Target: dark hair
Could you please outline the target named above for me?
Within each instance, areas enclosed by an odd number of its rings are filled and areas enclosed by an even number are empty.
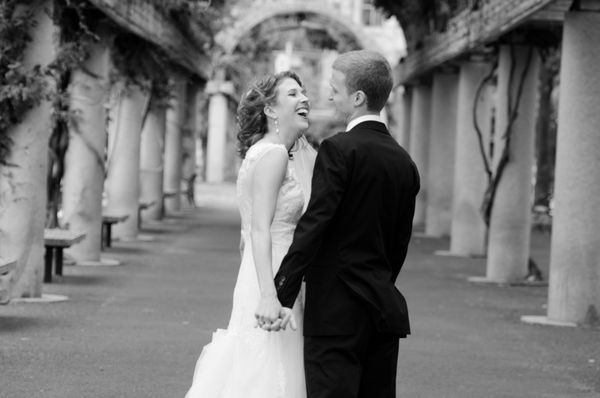
[[[239,127],[239,131],[237,135],[238,143],[238,153],[243,159],[248,149],[265,135],[267,131],[267,117],[264,112],[265,106],[275,103],[277,95],[277,88],[282,81],[287,78],[292,78],[302,87],[300,79],[296,73],[289,71],[285,71],[279,73],[266,76],[256,80],[251,84],[249,89],[242,97],[239,104],[237,112],[237,119]]]
[[[367,98],[367,110],[381,112],[387,101],[393,86],[393,80],[391,67],[385,58],[380,54],[376,52],[367,50],[360,50],[356,51],[352,51],[341,54],[334,62],[332,67],[345,75],[346,87],[349,92],[363,91]]]

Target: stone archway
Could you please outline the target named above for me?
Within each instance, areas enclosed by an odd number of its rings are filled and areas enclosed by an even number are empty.
[[[252,0],[240,5],[232,14],[235,22],[229,27],[221,31],[216,37],[216,41],[222,48],[224,58],[235,53],[236,49],[253,30],[262,25],[273,21],[277,24],[277,19],[304,14],[308,18],[298,18],[299,23],[291,22],[291,25],[308,29],[323,29],[333,36],[341,35],[351,39],[353,45],[357,48],[371,49],[383,53],[380,47],[360,25],[353,22],[353,16],[356,10],[349,12],[339,11],[324,0]],[[224,153],[227,146],[228,114],[227,98],[234,95],[232,83],[224,81],[224,72],[214,71],[215,81],[208,83],[206,92],[209,96],[208,135],[206,150],[206,181],[210,183],[219,183],[225,181],[226,157]],[[320,120],[328,120],[332,115],[326,110],[321,109]],[[286,24],[272,28],[276,31],[280,31],[290,28]],[[312,109],[313,114],[319,111],[316,106]]]
[[[230,54],[234,52],[237,45],[251,30],[267,20],[280,16],[290,15],[302,13],[313,14],[327,19],[332,25],[334,29],[347,33],[354,38],[361,48],[366,48],[378,51],[379,47],[363,30],[360,26],[354,23],[334,8],[325,2],[317,0],[285,0],[281,1],[267,0],[256,6],[251,7],[243,12],[241,16],[231,27],[220,32],[216,38],[217,42],[223,47],[226,54]]]

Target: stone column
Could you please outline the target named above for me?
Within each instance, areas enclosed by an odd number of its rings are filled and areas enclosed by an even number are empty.
[[[105,185],[107,203],[106,212],[110,214],[128,216],[126,221],[113,225],[113,237],[123,240],[137,239],[138,229],[140,142],[143,114],[148,96],[137,86],[131,86],[123,90],[114,110],[109,127],[109,132],[112,136],[110,140],[108,166],[108,173]]]
[[[481,256],[485,254],[485,249],[487,230],[480,210],[487,184],[487,178],[479,142],[473,120],[473,107],[475,106],[478,123],[483,139],[486,152],[490,137],[492,103],[491,98],[491,90],[484,88],[476,104],[475,101],[476,94],[481,83],[490,70],[490,64],[482,61],[464,61],[460,68],[457,117],[453,200],[450,254],[469,256]]]
[[[401,107],[400,111],[402,115],[400,128],[400,133],[397,138],[398,142],[404,149],[409,150],[410,146],[411,113],[412,109],[412,87],[408,86],[404,86],[404,88],[401,99]]]
[[[598,239],[600,231],[600,135],[597,130],[600,125],[600,81],[597,76],[597,70],[600,59],[600,14],[593,12],[572,12],[567,14],[563,34],[560,86],[554,216],[553,220],[547,322],[562,324],[597,324],[600,320],[600,247]]]
[[[415,213],[413,221],[414,225],[423,225],[425,222],[425,214],[427,199],[427,174],[429,141],[431,122],[431,85],[424,83],[413,87],[410,136],[410,155],[417,166],[420,174],[421,184],[421,189],[416,199],[416,204]]]
[[[206,94],[204,89],[200,89],[197,93],[195,114],[194,112],[195,120],[195,159],[197,179],[196,180],[196,187],[198,186],[198,182],[205,181],[205,170],[206,166],[205,151],[205,147],[207,135],[207,113],[205,109]]]
[[[198,184],[204,180],[204,152],[202,135],[204,135],[206,126],[206,113],[204,108],[205,102],[205,84],[198,84],[194,86],[195,93],[194,94],[193,108],[190,116],[191,122],[191,127],[194,151],[192,155],[194,168],[193,172],[195,175],[192,194],[194,202],[193,205],[195,207],[197,198],[196,193]]]
[[[227,141],[228,115],[228,95],[233,95],[233,85],[231,82],[217,81],[210,81],[205,88],[206,94],[210,96],[208,112],[208,129],[207,142],[206,165],[206,181],[210,183],[219,183],[224,181],[226,165],[226,158],[225,154]]]
[[[402,147],[407,150],[408,138],[410,131],[410,114],[411,94],[408,86],[398,86],[393,92],[391,106],[391,122],[388,128],[391,134]]]
[[[157,104],[156,101],[152,101],[141,134],[140,169],[140,202],[153,203],[147,208],[142,210],[141,217],[145,220],[158,220],[162,217],[163,211],[163,174],[164,170],[163,161],[166,115],[166,107],[161,104]]]
[[[427,171],[427,196],[425,226],[425,234],[438,237],[450,235],[454,166],[454,153],[456,129],[456,108],[458,84],[458,74],[449,71],[435,74],[433,80],[431,123],[429,146],[429,155]]]
[[[8,287],[10,297],[42,297],[43,262],[44,252],[44,225],[46,218],[46,191],[48,159],[48,139],[52,127],[51,116],[52,104],[43,98],[39,104],[28,110],[22,117],[21,121],[11,127],[7,134],[12,138],[11,153],[4,159],[7,165],[0,165],[0,256],[6,260],[17,260],[16,269],[11,272]],[[45,1],[34,5],[36,9],[33,17],[35,24],[31,31],[31,41],[25,50],[23,64],[24,68],[30,70],[37,66],[45,67],[54,60],[56,53],[54,38],[58,31],[50,17],[53,7],[53,1]],[[16,12],[22,12],[29,5],[18,5]],[[51,79],[48,79],[49,89],[53,88]]]
[[[486,275],[487,281],[498,282],[520,281],[526,276],[529,256],[531,222],[532,170],[534,159],[534,146],[538,91],[538,79],[540,62],[537,50],[531,47],[503,45],[500,50],[496,112],[495,155],[494,164],[498,163],[500,155],[505,145],[504,137],[509,123],[509,102],[514,107],[518,106],[509,145],[509,161],[498,186],[490,222],[487,269]],[[515,61],[514,76],[510,83],[511,63]],[[518,100],[519,85],[523,81],[522,94]],[[523,72],[528,65],[528,69],[522,81]]]
[[[186,83],[181,75],[174,77],[174,91],[170,106],[166,112],[165,154],[164,155],[164,174],[163,189],[166,196],[164,200],[164,209],[166,213],[178,212],[181,208],[182,150],[182,131],[185,115],[186,93]]]
[[[85,232],[86,238],[69,249],[69,253],[78,263],[99,262],[102,242],[102,196],[105,173],[104,166],[104,159],[107,140],[105,107],[107,98],[109,62],[109,50],[104,41],[91,47],[90,56],[82,69],[73,71],[70,87],[70,110],[77,113],[76,123],[69,124],[69,145],[65,158],[65,173],[63,179],[62,203],[63,209],[63,222],[70,230]]]

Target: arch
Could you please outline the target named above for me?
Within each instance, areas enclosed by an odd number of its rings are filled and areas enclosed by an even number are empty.
[[[226,54],[231,54],[244,36],[254,28],[269,19],[279,16],[301,13],[314,14],[325,18],[332,22],[337,28],[350,34],[362,48],[369,49],[380,50],[378,45],[368,37],[361,27],[344,18],[338,11],[321,1],[303,0],[305,1],[292,0],[282,1],[266,1],[259,7],[254,7],[240,19],[238,19],[232,27],[220,32],[216,39],[223,46]]]

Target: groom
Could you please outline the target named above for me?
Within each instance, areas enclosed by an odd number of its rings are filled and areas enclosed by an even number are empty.
[[[308,207],[297,226],[292,244],[275,278],[278,297],[284,309],[282,316],[286,323],[304,277],[306,284],[304,319],[305,352],[304,356],[308,398],[395,398],[395,385],[399,340],[410,333],[406,301],[394,284],[404,262],[411,234],[416,195],[420,188],[418,171],[408,154],[393,139],[379,116],[390,94],[393,83],[390,66],[382,56],[372,51],[353,51],[340,55],[333,64],[330,100],[348,122],[346,130],[323,141],[317,156],[312,183],[312,192]]]

